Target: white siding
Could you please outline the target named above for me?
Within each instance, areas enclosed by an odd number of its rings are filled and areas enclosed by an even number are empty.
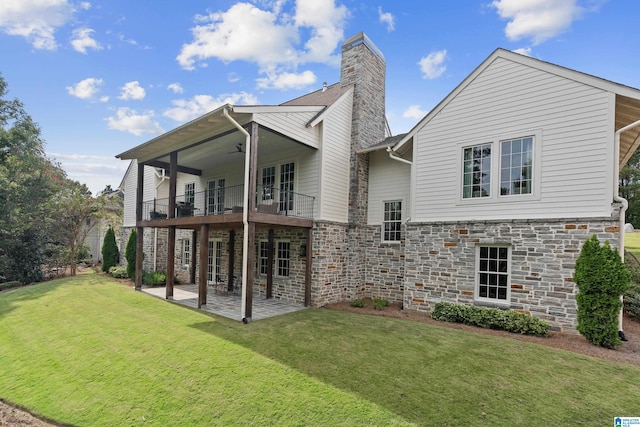
[[[317,148],[319,144],[319,134],[316,127],[307,127],[306,125],[317,113],[313,112],[283,113],[279,112],[277,113],[258,113],[254,114],[254,120],[258,123],[310,146]]]
[[[138,167],[136,159],[132,161],[123,180],[125,189],[124,194],[124,198],[123,227],[135,227],[136,221],[135,212],[136,214],[137,174]]]
[[[611,212],[612,190],[612,146],[608,120],[611,95],[601,90],[547,72],[522,65],[499,57],[490,65],[416,133],[414,140],[415,174],[414,180],[415,210],[413,221],[472,220],[609,216]],[[539,132],[540,137],[534,142],[541,145],[541,168],[533,173],[539,173],[539,197],[526,199],[511,196],[508,202],[502,197],[492,201],[460,200],[460,181],[461,143],[481,143],[500,137],[520,137],[532,132]],[[492,154],[492,162],[499,161],[497,154]],[[492,181],[499,178],[493,174]]]
[[[404,223],[408,217],[411,200],[409,187],[410,183],[411,165],[403,163],[390,159],[387,153],[383,150],[373,152],[369,154],[369,188],[368,211],[368,225],[382,225],[384,201],[402,200],[402,219]]]
[[[321,188],[318,206],[316,209],[319,213],[319,219],[332,221],[347,222],[348,218],[350,161],[350,145],[353,95],[351,94],[335,105],[322,123],[322,145],[321,149],[322,161],[321,171],[319,177]]]

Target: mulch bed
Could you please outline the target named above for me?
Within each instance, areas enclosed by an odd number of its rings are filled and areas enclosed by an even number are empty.
[[[553,332],[547,338],[530,336],[501,331],[480,328],[456,323],[452,323],[434,320],[427,314],[414,311],[402,310],[399,304],[391,304],[383,310],[374,310],[369,302],[362,308],[350,306],[349,302],[338,303],[325,305],[323,308],[363,314],[405,319],[455,329],[469,331],[533,343],[570,351],[602,359],[632,364],[640,366],[640,323],[625,315],[623,324],[625,335],[628,340],[616,349],[607,349],[593,345],[579,334],[573,334]]]

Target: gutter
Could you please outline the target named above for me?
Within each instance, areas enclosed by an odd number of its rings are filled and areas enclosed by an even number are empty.
[[[407,160],[398,156],[397,155],[392,149],[391,147],[387,147],[386,151],[391,159],[407,164],[412,165],[412,161]]]
[[[628,207],[628,201],[619,195],[619,171],[620,167],[619,163],[620,151],[620,135],[624,132],[640,125],[640,120],[638,120],[616,131],[614,135],[614,193],[613,195],[614,201],[618,202],[622,204],[619,214],[619,254],[622,261],[624,262],[624,239],[625,213]],[[624,307],[622,307],[619,314],[619,333],[620,337],[624,342],[626,339],[623,330],[623,315]],[[623,302],[623,296],[620,297],[622,304]]]
[[[245,205],[243,209],[243,245],[242,268],[242,284],[241,317],[244,323],[245,323],[249,320],[245,318],[246,308],[246,300],[245,296],[247,291],[247,281],[248,255],[249,251],[248,244],[249,237],[248,214],[249,188],[249,177],[250,155],[251,146],[250,145],[250,134],[234,119],[230,116],[226,107],[224,107],[222,111],[223,114],[230,122],[234,126],[242,133],[245,135],[245,155],[244,178],[243,205]]]

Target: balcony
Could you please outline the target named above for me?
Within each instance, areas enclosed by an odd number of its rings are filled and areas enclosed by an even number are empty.
[[[238,185],[176,196],[174,218],[182,218],[230,214],[243,212],[244,185]],[[256,197],[256,211],[264,214],[279,215],[307,219],[313,219],[314,197],[290,191],[286,191],[272,186],[257,186]],[[169,218],[169,198],[143,201],[142,219],[146,221],[164,220]]]

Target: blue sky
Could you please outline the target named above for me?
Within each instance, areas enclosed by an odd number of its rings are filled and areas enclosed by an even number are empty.
[[[633,0],[477,0],[440,1],[284,0],[211,1],[103,0],[1,0],[0,9],[0,72],[9,86],[9,96],[20,99],[31,116],[40,125],[49,158],[60,162],[70,177],[86,184],[95,194],[107,185],[118,187],[128,164],[113,156],[224,104],[278,104],[338,81],[340,46],[345,39],[363,30],[384,54],[387,62],[386,109],[393,134],[407,132],[495,49],[501,47],[640,89],[640,2]]]

